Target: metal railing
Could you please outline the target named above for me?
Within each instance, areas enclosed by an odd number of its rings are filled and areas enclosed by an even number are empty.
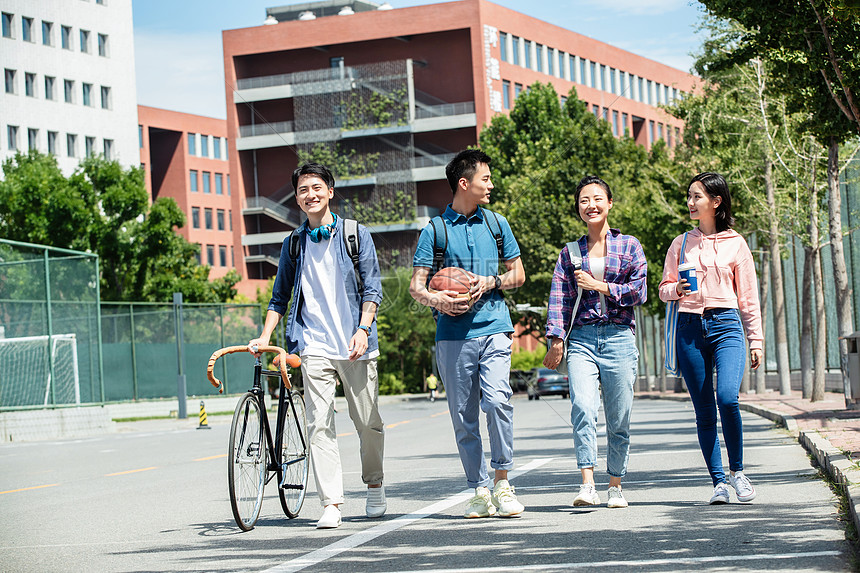
[[[266,197],[250,197],[246,199],[246,209],[259,209],[273,213],[287,223],[297,227],[301,224],[301,219],[296,210],[287,207],[281,204],[277,203]]]
[[[268,135],[290,133],[294,131],[294,121],[282,121],[277,122],[240,126],[240,137],[248,137]]]
[[[474,102],[462,102],[458,103],[454,103],[429,106],[424,106],[416,107],[415,114],[416,119],[420,119],[468,114],[475,113],[475,106]]]

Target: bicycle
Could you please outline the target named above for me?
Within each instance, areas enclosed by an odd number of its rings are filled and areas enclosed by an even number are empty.
[[[253,385],[239,400],[234,411],[230,431],[228,457],[228,486],[233,516],[240,529],[247,531],[253,529],[260,515],[265,484],[277,476],[280,504],[289,519],[298,517],[307,489],[309,458],[304,401],[300,390],[293,388],[287,370],[287,366],[295,368],[301,366],[301,359],[279,347],[267,346],[256,348],[258,353],[273,352],[279,353],[274,362],[280,370],[264,370],[260,357],[255,357]],[[265,405],[265,393],[261,385],[261,376],[280,377],[283,383],[279,396],[274,442]],[[214,364],[220,356],[237,352],[249,352],[249,346],[233,346],[220,349],[213,353],[208,362],[207,378],[223,394],[223,384],[213,374]]]

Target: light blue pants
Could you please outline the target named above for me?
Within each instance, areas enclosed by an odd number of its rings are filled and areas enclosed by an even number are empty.
[[[436,360],[441,379],[444,385],[461,461],[470,488],[491,486],[493,481],[488,474],[480,432],[479,407],[486,414],[491,452],[491,465],[493,469],[508,470],[513,469],[513,407],[510,403],[512,392],[509,382],[511,359],[511,340],[504,332],[468,340],[444,340],[436,342]]]
[[[579,469],[597,466],[597,424],[600,401],[602,393],[606,421],[608,446],[607,461],[607,473],[614,477],[623,477],[626,473],[629,454],[629,429],[633,398],[633,390],[638,364],[638,352],[633,331],[630,327],[611,323],[575,327],[569,339],[568,354],[568,365],[574,445]]]

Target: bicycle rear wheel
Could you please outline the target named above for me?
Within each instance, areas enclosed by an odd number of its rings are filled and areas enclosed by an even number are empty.
[[[248,391],[239,401],[234,412],[231,429],[228,456],[228,482],[232,512],[238,526],[245,531],[252,530],[260,514],[267,471],[267,459],[266,441],[262,417],[266,411],[261,411],[258,399]]]
[[[306,418],[303,397],[299,391],[287,390],[288,398],[283,404],[285,412],[283,420],[280,457],[279,496],[282,507],[286,515],[290,518],[297,518],[306,494],[309,463],[309,454],[306,429]]]

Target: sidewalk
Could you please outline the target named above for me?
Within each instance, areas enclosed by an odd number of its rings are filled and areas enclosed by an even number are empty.
[[[860,410],[849,410],[845,408],[844,394],[826,391],[824,400],[815,403],[801,397],[800,391],[794,391],[788,396],[781,396],[777,391],[769,391],[763,395],[743,394],[739,396],[741,408],[772,420],[783,426],[796,437],[802,446],[815,457],[820,465],[845,492],[855,526],[860,531],[860,453]],[[669,392],[642,392],[635,395],[640,398],[689,400],[688,394]]]

